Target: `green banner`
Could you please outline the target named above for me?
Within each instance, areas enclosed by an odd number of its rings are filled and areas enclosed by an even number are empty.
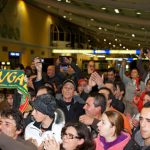
[[[24,111],[26,108],[28,104],[29,96],[28,90],[27,87],[27,82],[25,80],[25,75],[23,71],[19,70],[0,70],[0,88],[15,88],[19,90],[17,91],[20,91],[22,95],[20,106],[20,111],[23,112],[24,112]]]

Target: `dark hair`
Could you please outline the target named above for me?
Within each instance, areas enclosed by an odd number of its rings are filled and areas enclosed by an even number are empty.
[[[73,122],[75,123],[70,122],[66,124],[65,127],[62,128],[62,130],[61,134],[64,135],[68,127],[72,127],[75,128],[76,131],[78,135],[79,139],[84,139],[84,143],[82,145],[78,145],[75,150],[95,150],[95,143],[92,138],[92,136],[89,130],[86,125],[80,122]]]
[[[150,108],[150,101],[146,102],[143,106],[143,108]]]
[[[116,81],[115,83],[117,88],[117,86],[118,86],[121,92],[122,90],[124,92],[123,95],[124,97],[125,93],[125,86],[123,82],[121,81]]]
[[[146,91],[148,92],[145,92],[145,96],[146,95],[150,96],[150,91]]]
[[[38,91],[44,89],[46,89],[48,95],[49,94],[53,96],[55,96],[54,85],[53,87],[49,87],[52,85],[50,84],[50,86],[44,85],[46,86],[42,86],[38,88]],[[45,83],[45,84],[49,84],[50,83]]]
[[[23,132],[24,126],[24,122],[22,113],[18,110],[16,109],[4,109],[3,111],[2,109],[1,116],[2,117],[3,117],[7,118],[12,117],[14,120],[16,124],[16,129],[18,130],[22,130]]]
[[[150,78],[149,78],[146,83],[146,86],[150,80]]]
[[[113,88],[114,92],[117,88],[115,82],[114,82],[110,80],[106,80],[104,83],[104,84],[109,83],[107,84],[112,84],[113,86]]]
[[[108,68],[107,72],[113,72],[115,75],[116,71],[115,68],[111,67],[112,68]]]
[[[116,128],[115,132],[118,137],[121,133],[122,130],[123,132],[124,127],[124,122],[123,118],[119,112],[115,111],[106,111],[105,113],[109,120],[113,127],[114,125]]]
[[[89,97],[93,97],[94,99],[94,106],[97,107],[101,106],[101,113],[103,113],[106,109],[106,99],[104,95],[100,93],[94,92],[92,93],[90,93]]]
[[[99,89],[99,91],[103,90],[107,90],[109,92],[108,99],[109,100],[110,99],[114,99],[114,96],[110,89],[106,87],[103,87]],[[106,101],[107,101],[107,100],[106,99]]]

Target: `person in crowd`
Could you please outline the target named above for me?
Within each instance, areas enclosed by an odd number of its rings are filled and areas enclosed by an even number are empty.
[[[124,122],[122,117],[119,112],[113,111],[105,111],[107,112],[103,113],[100,122],[96,125],[98,125],[99,136],[96,139],[96,150],[117,150],[115,149],[123,150],[126,145],[129,141],[130,139],[130,135],[128,133],[124,132]]]
[[[105,94],[104,95],[106,99],[106,103],[107,101],[106,106],[106,111],[110,110],[114,110],[118,112],[122,115],[124,122],[124,128],[127,132],[131,134],[132,132],[131,133],[131,128],[129,120],[125,115],[126,114],[122,113],[122,109],[123,110],[125,109],[121,107],[123,106],[118,104],[120,103],[116,103],[116,101],[114,101],[114,97],[110,89],[106,88],[107,87],[102,87],[99,91],[99,93]]]
[[[112,68],[108,68],[107,73],[106,82],[107,80],[115,82],[116,80],[116,72],[115,68],[111,67]]]
[[[145,96],[146,93],[149,92],[150,92],[150,78],[149,78],[146,83],[145,89],[138,98],[134,98],[133,100],[136,105],[137,105],[139,112],[140,112],[143,106],[143,100]]]
[[[45,140],[44,146],[46,150],[52,150],[50,149],[57,150],[95,150],[95,142],[93,140],[89,130],[86,125],[83,124],[79,122],[77,123],[67,123],[64,128],[63,128],[61,133],[62,137],[62,142],[61,144],[57,143],[55,139],[53,139],[49,138],[46,142]]]
[[[29,141],[26,142],[22,137],[22,135],[24,131],[24,122],[22,113],[18,110],[14,109],[5,109],[1,111],[0,118],[0,148],[2,148],[2,150],[5,150],[6,146],[7,147],[12,150],[15,145],[21,146],[22,144],[22,148],[27,150],[28,149],[36,149],[36,147]],[[10,141],[12,142],[8,143],[6,143]],[[18,147],[14,148],[17,149],[17,148]],[[5,139],[6,141],[3,140]],[[11,146],[12,144],[12,148]]]
[[[65,123],[64,115],[62,111],[58,109],[57,110],[55,98],[51,95],[47,94],[42,94],[44,95],[37,96],[35,100],[33,102],[33,108],[32,114],[35,120],[29,124],[27,126],[25,129],[25,140],[32,139],[35,144],[39,147],[43,147],[43,142],[47,136],[47,135],[52,136],[53,136],[58,140],[56,141],[61,141],[61,130]]]
[[[148,103],[145,103],[140,113],[140,118],[139,116],[140,122],[140,129],[136,132],[134,136],[134,140],[141,146],[140,150],[149,150],[150,148],[150,120],[149,122],[150,118],[150,101],[146,102]]]
[[[64,61],[66,65],[67,63],[68,68],[67,66],[67,74],[66,79],[70,79],[73,80],[77,87],[78,80],[82,78],[83,77],[81,69],[73,62],[72,58],[70,58],[64,57]]]
[[[68,79],[63,82],[62,91],[62,96],[61,94],[58,98],[58,96],[56,96],[57,102],[56,100],[58,108],[59,108],[64,111],[66,122],[74,121],[78,121],[80,116],[83,114],[84,114],[83,106],[84,100],[82,99],[78,96],[74,96],[75,92],[76,86],[73,80]]]
[[[12,89],[8,90],[6,92],[6,99],[0,103],[0,110],[6,109],[13,108],[13,103],[14,99],[13,101],[14,97],[13,99],[14,94],[14,90]]]
[[[143,49],[141,49],[138,61],[137,62],[137,67],[139,71],[139,73],[143,81],[143,83],[144,81],[146,85],[147,81],[150,77],[150,61],[147,63],[148,64],[147,67],[148,65],[147,70],[143,67],[142,63],[142,59],[143,55],[144,54]],[[146,54],[149,59],[150,60],[150,51],[148,48],[146,51]]]
[[[91,74],[95,72],[96,71],[95,66],[95,62],[92,60],[90,60],[87,65],[87,79],[89,79]]]
[[[91,93],[87,99],[85,104],[83,108],[85,111],[85,115],[80,116],[79,121],[87,125],[90,125],[91,127],[91,130],[93,137],[96,137],[98,133],[98,131],[94,129],[98,128],[96,127],[98,126],[92,127],[92,125],[96,125],[95,124],[94,122],[93,124],[94,118],[98,120],[102,119],[101,118],[101,116],[106,109],[106,99],[104,95],[99,93]]]
[[[88,97],[88,93],[85,93],[84,89],[86,88],[88,84],[88,80],[87,79],[83,79],[83,78],[79,80],[78,79],[77,93],[82,99],[86,101],[87,97]]]
[[[134,96],[135,97],[138,97],[145,88],[145,85],[143,81],[140,81],[140,79],[138,71],[136,68],[133,68],[131,71],[131,78],[126,76],[125,73],[126,62],[124,61],[122,61],[122,64],[120,68],[119,74],[122,80],[125,85],[126,90],[125,99],[127,101],[131,101],[129,102],[133,101]]]
[[[37,71],[37,75],[36,79],[34,83],[35,90],[37,91],[37,89],[41,86],[45,84],[45,82],[48,83],[53,84],[54,87],[60,88],[62,84],[65,79],[63,74],[58,70],[56,72],[56,66],[54,65],[50,65],[47,67],[47,71],[46,75],[42,74],[42,63],[40,59],[40,57],[39,59],[38,57],[34,59],[35,65]],[[57,90],[56,88],[55,90]]]
[[[19,139],[19,135],[21,135],[21,132],[22,134],[24,128],[23,128],[24,126],[23,117],[21,113],[22,112],[17,111],[19,110],[11,109],[4,109],[3,111],[2,109],[0,116],[1,116],[0,123],[0,132],[1,132],[11,137],[16,140],[17,139]]]

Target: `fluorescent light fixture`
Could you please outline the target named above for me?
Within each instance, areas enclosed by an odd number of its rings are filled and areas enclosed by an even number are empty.
[[[116,50],[108,50],[110,49],[103,50],[99,50],[85,49],[53,49],[52,52],[53,53],[63,54],[61,53],[65,54],[69,54],[67,53],[74,54],[108,54],[106,55],[113,54],[135,54],[139,55],[140,54],[140,50],[139,49],[135,50],[127,50],[129,51],[125,50],[120,50],[122,49]]]
[[[119,14],[120,13],[119,9],[114,9],[115,13]]]
[[[5,62],[1,62],[2,65],[5,65]]]
[[[101,58],[105,58],[105,55],[99,55],[96,57]]]

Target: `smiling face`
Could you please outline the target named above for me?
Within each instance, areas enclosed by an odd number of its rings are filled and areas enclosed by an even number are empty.
[[[78,139],[78,135],[77,132],[75,128],[71,126],[67,127],[67,128],[65,132],[62,136],[62,145],[65,150],[72,150],[76,149],[77,146],[83,144],[84,140],[79,138]]]
[[[64,100],[71,100],[74,95],[75,89],[74,85],[70,82],[68,82],[64,84],[62,90],[62,94],[64,98]]]

